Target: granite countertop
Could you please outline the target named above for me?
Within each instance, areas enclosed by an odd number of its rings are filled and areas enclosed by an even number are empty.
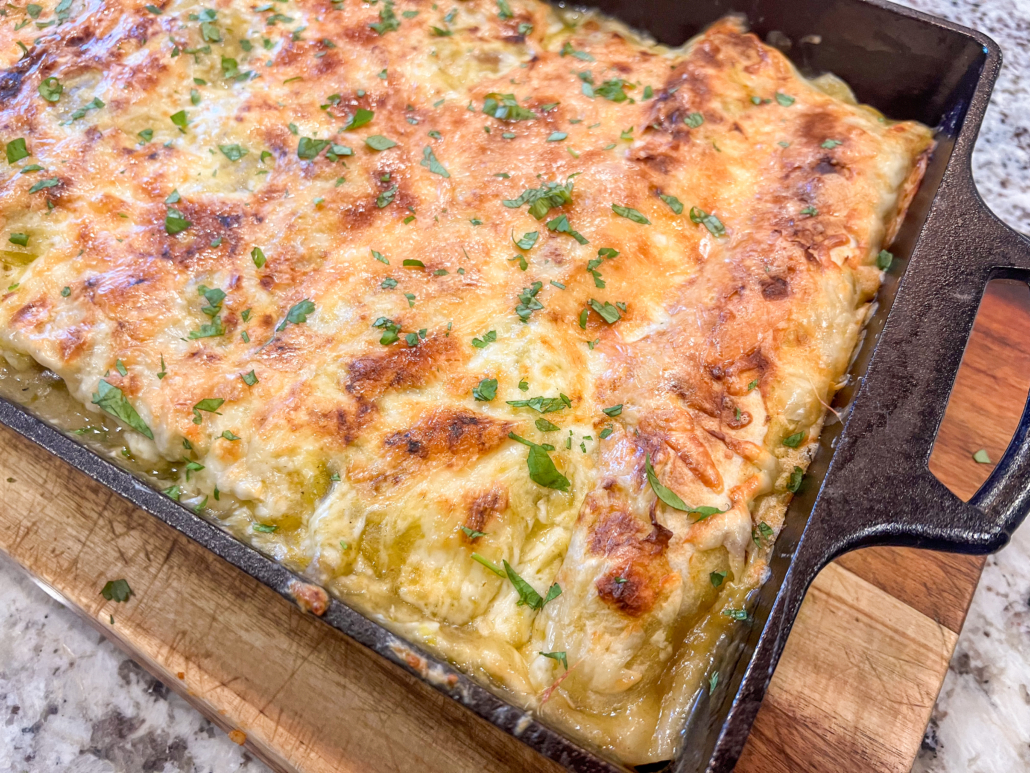
[[[173,773],[266,773],[267,768],[124,655],[34,583],[10,559],[0,559],[0,769],[20,773]],[[1006,549],[988,561],[914,769],[918,773],[995,773],[1030,769],[1030,524],[1025,524]],[[1001,218],[1021,231],[1030,232],[1030,0],[905,0],[904,4],[986,32],[1001,44],[1006,60],[974,154],[974,175],[983,197]]]

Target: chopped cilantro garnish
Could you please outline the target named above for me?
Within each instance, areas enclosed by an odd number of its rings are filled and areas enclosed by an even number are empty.
[[[572,236],[579,244],[584,245],[590,243],[582,234],[572,228],[568,220],[567,215],[563,214],[545,223],[548,229],[560,233],[566,233]]]
[[[488,402],[496,398],[498,383],[496,379],[483,379],[473,390],[474,400]]]
[[[564,140],[568,137],[568,134],[565,132],[556,131],[551,133],[548,137],[546,141],[549,142],[556,142]]]
[[[379,22],[368,25],[381,36],[390,31],[395,31],[399,29],[400,23],[394,11],[394,3],[390,0],[385,0],[384,4],[379,13]]]
[[[526,190],[517,199],[501,201],[504,206],[510,208],[517,208],[525,204],[530,204],[529,211],[537,220],[542,220],[552,208],[560,207],[572,201],[573,182],[570,178],[565,184],[554,182],[546,183],[540,188]]]
[[[17,138],[6,144],[5,149],[6,157],[9,164],[13,164],[31,155],[27,149],[25,138]]]
[[[535,420],[535,425],[538,430],[542,432],[550,432],[559,430],[561,428],[544,418],[539,418]]]
[[[685,117],[684,122],[691,128],[697,128],[704,123],[704,116],[699,112],[692,112]]]
[[[366,125],[372,121],[374,116],[374,111],[362,108],[358,108],[344,128],[346,130],[351,130],[359,128]]]
[[[713,214],[709,214],[702,210],[696,207],[692,207],[689,214],[691,221],[697,224],[703,224],[711,234],[717,237],[725,236],[725,228],[719,218]]]
[[[563,46],[560,52],[560,56],[570,55],[582,61],[592,62],[597,60],[587,52],[574,49],[570,42],[566,41]]]
[[[894,257],[892,253],[886,250],[881,250],[877,257],[876,264],[879,269],[885,271],[891,267]]]
[[[375,328],[384,330],[379,342],[384,346],[392,344],[399,340],[399,333],[401,329],[394,321],[384,317],[380,317],[371,325]]]
[[[788,107],[794,104],[795,98],[789,95],[780,92],[776,92],[775,97],[777,103],[784,107]]]
[[[828,139],[821,143],[820,147],[826,149],[832,149],[842,144],[842,141],[837,140],[833,139]]]
[[[112,416],[119,419],[138,432],[153,440],[154,436],[150,428],[142,419],[120,389],[101,379],[98,384],[97,392],[92,395],[92,403],[96,405],[102,410]]]
[[[649,225],[650,221],[641,213],[635,209],[619,205],[613,203],[611,206],[613,211],[618,215],[640,224]]]
[[[388,189],[379,194],[376,200],[376,204],[378,208],[384,208],[393,202],[396,195],[399,189],[397,185],[393,185]]]
[[[515,309],[516,313],[524,323],[528,321],[533,311],[545,308],[537,299],[536,296],[542,288],[542,283],[538,281],[533,283],[530,287],[525,288],[519,293],[518,297],[520,302]]]
[[[602,409],[603,413],[610,417],[616,417],[622,414],[623,404],[617,404],[619,405],[612,406],[608,408]]]
[[[301,324],[306,323],[308,315],[312,314],[316,308],[314,303],[311,300],[305,299],[291,306],[285,318],[276,329],[276,333],[286,329],[287,324]]]
[[[258,383],[258,379],[254,370],[252,370],[247,373],[242,375],[241,377],[245,384],[249,386],[253,386],[254,384]]]
[[[525,234],[519,239],[515,241],[513,233],[511,238],[518,248],[524,250],[530,250],[536,243],[539,237],[539,232],[533,231]]]
[[[9,242],[19,246],[28,247],[29,235],[15,232],[10,235]]]
[[[218,147],[225,157],[234,162],[238,161],[248,154],[248,150],[237,143],[238,144],[224,145],[219,145]]]
[[[473,338],[471,343],[473,347],[481,349],[486,347],[490,343],[495,342],[497,338],[497,334],[495,330],[490,330],[481,337],[483,338]]]
[[[169,207],[166,214],[165,223],[165,231],[170,235],[174,235],[184,231],[191,226],[191,222],[186,219],[177,209]]]
[[[266,262],[266,258],[261,248],[259,247],[254,247],[251,252],[251,256],[254,263],[257,268],[262,268]]]
[[[625,91],[626,86],[632,88],[633,85],[622,79],[613,79],[605,81],[601,86],[594,87],[593,91],[597,95],[614,102],[623,102],[628,100],[629,98]]]
[[[803,479],[804,473],[801,467],[795,466],[790,475],[787,486],[787,490],[795,494],[800,490]]]
[[[472,553],[471,558],[479,563],[495,574],[503,578],[507,576],[503,570],[481,555],[477,553]]]
[[[428,168],[430,172],[446,178],[451,177],[446,168],[439,162],[430,146],[425,146],[423,152],[423,158],[419,165]]]
[[[562,393],[557,397],[548,397],[538,396],[525,400],[507,401],[507,405],[517,408],[530,408],[538,412],[543,414],[560,411],[566,408],[571,408],[571,400]],[[528,383],[526,386],[522,391],[528,390]],[[520,382],[520,390],[523,386]]]
[[[38,92],[43,99],[52,103],[57,103],[64,90],[63,84],[55,77],[51,76],[42,80],[38,87]]]
[[[485,96],[482,112],[500,120],[515,122],[515,121],[536,119],[538,117],[536,113],[519,105],[513,94],[490,93]]]
[[[378,151],[382,151],[396,146],[397,143],[389,139],[382,135],[371,135],[365,139],[365,144],[372,149]]]
[[[100,594],[107,600],[125,604],[134,593],[125,579],[120,579],[106,582]]]
[[[807,433],[802,430],[783,439],[782,444],[787,447],[792,448],[798,448],[805,438]]]
[[[660,194],[659,198],[668,205],[673,212],[678,215],[682,214],[684,207],[684,205],[674,196],[664,194]]]
[[[530,479],[542,486],[565,492],[571,488],[571,482],[558,471],[548,453],[553,447],[546,445],[539,445],[520,437],[510,431],[508,437],[529,447],[528,467]],[[506,563],[505,564],[506,569],[510,569]],[[547,598],[551,597],[550,590]]]
[[[599,314],[608,324],[613,324],[619,320],[621,316],[617,308],[607,301],[603,303],[591,298],[588,302],[589,307]],[[581,317],[581,327],[585,327],[585,318],[586,310]]]
[[[172,123],[178,127],[181,133],[185,133],[188,122],[187,114],[185,110],[181,110],[169,116]]]
[[[328,140],[322,140],[305,137],[300,137],[297,152],[299,158],[303,160],[311,160],[317,157],[319,153],[332,143]]]
[[[557,661],[562,664],[566,671],[568,671],[567,653],[564,651],[546,652],[540,651],[539,654],[543,656]]]

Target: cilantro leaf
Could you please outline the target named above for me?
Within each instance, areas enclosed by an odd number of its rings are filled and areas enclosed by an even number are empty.
[[[621,316],[617,308],[607,301],[603,303],[591,298],[588,302],[589,307],[599,314],[606,323],[613,324],[619,320]]]
[[[585,245],[590,243],[581,233],[572,228],[568,220],[567,215],[563,214],[545,223],[547,228],[558,233],[566,233],[572,236],[579,244]]]
[[[699,128],[704,122],[704,116],[699,112],[692,112],[685,117],[684,122],[691,128]]]
[[[384,4],[379,13],[379,22],[368,25],[381,36],[390,31],[395,31],[399,29],[400,23],[394,11],[394,3],[390,0],[385,0]]]
[[[359,107],[344,128],[346,130],[351,130],[359,128],[366,125],[372,121],[374,116],[374,111],[369,110]]]
[[[652,465],[648,454],[645,458],[645,464],[647,477],[652,489],[661,501],[674,509],[685,512],[690,512],[691,510],[675,492],[661,484]]]
[[[500,120],[514,122],[525,120],[530,120],[538,118],[537,114],[531,110],[520,106],[513,94],[490,93],[485,96],[482,112]]]
[[[689,214],[690,220],[696,224],[703,224],[709,231],[713,235],[717,237],[725,236],[725,227],[716,215],[710,214],[696,207],[692,207]]]
[[[169,207],[166,214],[165,225],[166,234],[174,235],[186,230],[192,225],[177,209]]]
[[[659,198],[668,205],[673,212],[678,215],[682,214],[684,207],[682,203],[674,196],[664,194],[660,194]]]
[[[329,140],[322,140],[305,137],[301,137],[298,146],[298,157],[303,160],[311,160],[317,157],[321,151],[331,144]]]
[[[179,128],[180,132],[185,133],[188,122],[187,114],[185,110],[181,110],[169,116],[172,123]]]
[[[787,486],[787,490],[795,494],[800,490],[803,480],[804,473],[801,467],[795,466],[792,471]]]
[[[307,320],[307,316],[311,314],[315,311],[316,307],[314,303],[307,298],[291,306],[291,307],[282,323],[276,328],[276,332],[280,332],[286,328],[287,324],[304,324]]]
[[[394,185],[377,195],[376,204],[378,208],[384,208],[393,202],[399,189],[397,185]]]
[[[533,589],[531,585],[518,575],[506,560],[502,562],[507,576],[519,595],[517,606],[526,605],[533,609],[541,609],[544,604],[543,598]]]
[[[107,581],[102,589],[101,594],[107,601],[113,601],[117,603],[126,603],[134,593],[125,579],[120,579],[112,581]]]
[[[568,668],[567,654],[565,651],[545,652],[540,651],[539,654],[543,656],[557,661],[561,663],[567,672]]]
[[[570,481],[558,471],[548,453],[551,446],[544,446],[533,443],[520,437],[510,431],[508,437],[530,447],[527,461],[530,479],[542,486],[564,492],[568,491],[571,487]]]
[[[498,383],[496,379],[483,379],[473,390],[474,400],[488,402],[496,398]]]
[[[613,211],[620,216],[631,220],[634,222],[645,225],[651,224],[649,220],[641,213],[635,209],[623,206],[617,205],[613,203],[611,206]]]
[[[878,254],[876,264],[879,269],[885,271],[891,267],[894,257],[892,253],[886,250],[881,250]]]
[[[38,87],[38,92],[43,99],[49,102],[54,103],[58,102],[64,90],[63,84],[55,77],[51,76],[42,80]]]
[[[782,444],[787,447],[792,448],[797,448],[805,438],[807,433],[802,430],[783,439]]]
[[[514,239],[514,235],[512,233],[512,239],[518,248],[524,250],[530,250],[536,243],[539,237],[539,232],[533,231],[525,234],[524,236],[517,240]]]
[[[542,283],[538,281],[533,283],[530,287],[525,288],[519,293],[518,297],[520,302],[515,309],[516,313],[524,323],[528,321],[533,311],[539,310],[544,308],[542,304],[536,299],[536,296],[542,288]]]
[[[13,164],[31,155],[27,149],[25,138],[17,138],[6,144],[5,149],[6,157],[9,164]]]
[[[446,168],[439,162],[430,146],[424,146],[423,158],[419,165],[428,168],[430,172],[446,178],[451,177]]]
[[[573,181],[569,179],[563,184],[556,182],[545,183],[541,188],[525,190],[518,198],[510,200],[501,200],[504,206],[510,208],[517,208],[529,203],[529,213],[538,220],[543,220],[550,210],[572,202]]]
[[[119,419],[138,432],[153,440],[154,436],[150,428],[142,419],[120,389],[110,384],[105,380],[101,379],[98,385],[97,392],[92,395],[92,403],[98,406],[103,411]]]

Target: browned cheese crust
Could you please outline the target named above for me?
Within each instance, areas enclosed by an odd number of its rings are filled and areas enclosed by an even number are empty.
[[[634,763],[670,757],[688,703],[707,674],[717,642],[763,576],[766,558],[883,275],[877,264],[919,182],[933,140],[927,128],[855,105],[839,81],[802,79],[783,56],[727,19],[679,50],[656,47],[613,22],[524,0],[432,4],[418,0],[162,3],[75,0],[47,5],[33,19],[14,9],[1,22],[0,130],[9,162],[0,182],[0,338],[7,375],[45,370],[61,378],[78,413],[33,405],[61,427],[107,437],[106,453],[318,584],[560,726]]]

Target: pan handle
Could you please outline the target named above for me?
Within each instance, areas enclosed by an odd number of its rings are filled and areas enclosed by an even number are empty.
[[[1030,279],[1030,241],[1000,221],[981,200],[966,168],[945,176],[866,373],[814,506],[821,514],[814,520],[822,534],[826,560],[849,549],[874,544],[904,545],[970,553],[989,553],[1001,548],[1030,512],[1030,398],[1009,446],[992,474],[970,502],[962,502],[929,472],[928,461],[987,281],[996,278]]]

